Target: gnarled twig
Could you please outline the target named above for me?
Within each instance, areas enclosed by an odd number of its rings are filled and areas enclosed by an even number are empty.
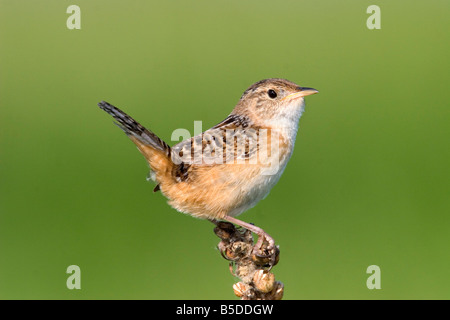
[[[238,277],[241,281],[233,285],[234,293],[243,300],[281,300],[284,292],[284,285],[280,282],[275,280],[275,275],[271,272],[271,268],[279,261],[279,250],[277,246],[275,248],[275,259],[274,263],[268,256],[260,256],[253,254],[254,244],[254,240],[250,231],[245,229],[238,229],[230,222],[216,222],[215,233],[221,240],[218,247],[223,257],[230,262],[230,270],[234,276]]]

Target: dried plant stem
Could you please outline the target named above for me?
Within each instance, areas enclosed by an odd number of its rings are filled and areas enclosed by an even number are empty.
[[[267,255],[262,256],[254,254],[254,240],[250,231],[245,229],[238,229],[230,222],[215,222],[216,226],[214,232],[221,240],[218,247],[223,257],[230,262],[230,272],[241,280],[233,285],[234,293],[243,300],[281,300],[284,292],[284,285],[280,282],[275,280],[275,275],[271,272],[271,268],[279,261],[279,248],[276,246],[272,253],[275,257],[275,260]]]

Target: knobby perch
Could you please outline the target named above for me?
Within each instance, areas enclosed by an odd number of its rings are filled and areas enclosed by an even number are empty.
[[[254,245],[254,240],[250,231],[246,229],[237,229],[232,223],[226,222],[217,222],[213,232],[221,239],[218,247],[223,257],[230,262],[230,270],[232,274],[240,279],[240,282],[233,284],[234,293],[243,300],[281,300],[284,292],[284,285],[280,282],[275,280],[275,275],[271,272],[271,268],[278,263],[279,257],[279,249],[276,245],[273,253],[275,258],[272,262],[270,256],[263,252],[259,255],[253,253]]]
[[[259,81],[250,86],[242,95],[232,112],[221,122],[200,134],[185,140],[171,147],[154,133],[143,126],[123,111],[104,101],[100,102],[99,107],[115,118],[116,123],[136,145],[147,161],[151,170],[150,179],[156,183],[155,192],[159,190],[169,199],[169,204],[178,211],[216,223],[216,232],[222,240],[219,245],[222,255],[235,266],[234,274],[242,280],[233,286],[235,293],[243,299],[281,299],[283,294],[283,284],[276,281],[271,269],[278,261],[279,250],[274,241],[263,229],[235,218],[265,198],[281,176],[292,154],[297,133],[299,120],[305,109],[304,97],[318,93],[316,89],[300,86],[286,79],[272,78]],[[259,238],[254,245],[251,232],[255,233]],[[249,230],[236,229],[231,222]],[[219,218],[228,222],[218,223]]]

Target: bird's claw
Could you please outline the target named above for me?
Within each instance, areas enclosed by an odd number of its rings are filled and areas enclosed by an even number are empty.
[[[269,270],[278,263],[279,259],[279,255],[280,251],[278,246],[268,246],[264,248],[262,247],[258,248],[256,245],[253,250],[252,256],[252,260],[256,263],[261,266],[267,267],[270,269]]]

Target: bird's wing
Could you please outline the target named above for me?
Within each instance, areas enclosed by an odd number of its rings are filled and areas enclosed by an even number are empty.
[[[248,160],[257,155],[259,145],[258,141],[259,131],[252,126],[248,118],[232,114],[215,126],[198,135],[177,144],[172,147],[172,153],[173,161],[184,163],[184,167],[187,165],[208,165],[230,163],[235,163],[240,160],[243,163]]]

